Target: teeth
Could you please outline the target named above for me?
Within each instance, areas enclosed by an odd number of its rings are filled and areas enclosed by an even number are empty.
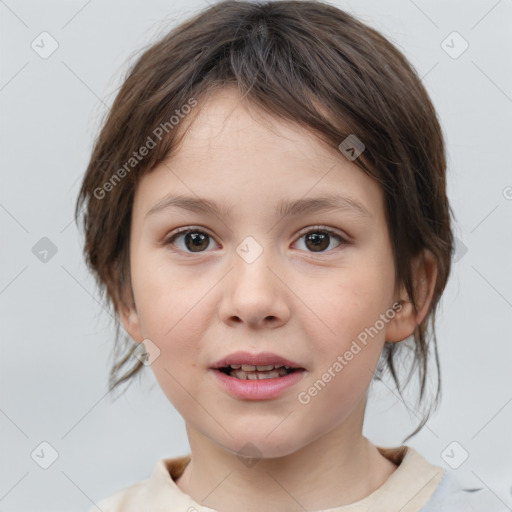
[[[274,365],[250,365],[246,364],[238,365],[231,364],[233,365],[228,365],[233,369],[243,369],[241,370],[246,372],[259,371],[268,371],[281,368],[290,369],[290,366]]]
[[[280,365],[260,365],[238,364],[232,364],[226,367],[230,370],[227,373],[229,376],[245,380],[258,380],[270,378],[276,378],[284,376],[288,374],[291,367],[287,365],[284,366]]]
[[[275,370],[262,372],[238,370],[233,370],[230,372],[230,376],[244,380],[259,380],[276,378],[284,376],[288,373],[286,369],[282,367],[278,368],[280,369]]]

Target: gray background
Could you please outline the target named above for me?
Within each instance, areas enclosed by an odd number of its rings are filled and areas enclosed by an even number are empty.
[[[0,109],[1,164],[0,215],[2,246],[0,257],[1,346],[0,351],[0,511],[84,511],[113,491],[150,476],[158,458],[188,453],[184,423],[158,387],[150,370],[116,402],[107,395],[107,377],[113,333],[109,315],[101,308],[93,282],[82,260],[81,237],[73,221],[73,206],[99,123],[112,101],[129,57],[165,29],[207,4],[203,1],[68,1],[0,0]],[[512,389],[510,320],[512,316],[512,141],[512,1],[367,1],[333,2],[384,33],[404,52],[420,73],[439,113],[448,146],[449,194],[456,216],[457,260],[438,315],[438,336],[444,389],[442,406],[421,432],[408,442],[431,462],[450,469],[466,450],[470,457],[454,472],[464,484],[483,487],[495,497],[496,510],[512,510]],[[376,384],[368,408],[364,434],[380,446],[396,446],[418,421],[412,400],[403,404],[386,384]],[[44,30],[60,45],[46,60],[30,47]],[[58,250],[43,263],[32,250],[46,236]],[[45,440],[59,455],[48,469],[41,468],[30,456],[35,449],[41,463],[50,462],[51,449],[39,446]],[[452,35],[442,47],[442,42],[455,30],[469,43],[469,49],[455,58],[464,43]]]

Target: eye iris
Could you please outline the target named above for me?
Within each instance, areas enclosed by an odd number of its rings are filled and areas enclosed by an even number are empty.
[[[315,249],[323,250],[327,248],[329,244],[329,233],[316,232],[312,233],[306,235],[306,246],[310,242],[312,242]]]
[[[208,247],[208,240],[207,242],[208,235],[202,233],[196,232],[190,232],[185,235],[185,244],[188,249],[200,249],[198,250],[204,249]],[[193,243],[192,247],[187,243],[191,241]],[[206,246],[204,244],[206,240]]]
[[[329,232],[321,231],[315,231],[304,235],[306,245],[309,249],[313,248],[314,252],[320,252],[325,250],[329,246],[330,236],[331,236]],[[206,234],[199,231],[190,231],[183,234],[185,241],[185,246],[192,252],[199,252],[207,248],[209,244],[208,242],[209,236]],[[308,244],[312,244],[311,248]]]

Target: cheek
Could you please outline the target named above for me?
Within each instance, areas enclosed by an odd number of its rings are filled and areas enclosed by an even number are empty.
[[[179,268],[169,265],[168,261],[162,261],[162,257],[150,255],[142,260],[144,265],[137,265],[134,261],[133,285],[142,332],[150,339],[155,338],[167,348],[168,343],[178,351],[181,344],[186,344],[188,338],[192,339],[200,333],[202,323],[208,316],[205,311],[208,302],[207,293],[214,283],[207,279],[198,279],[191,268]],[[205,315],[198,315],[199,311]]]
[[[388,271],[387,275],[371,267],[361,267],[356,270],[343,270],[333,273],[333,277],[328,279],[324,278],[316,280],[316,293],[303,294],[306,298],[305,302],[310,308],[312,318],[316,317],[322,333],[335,340],[349,340],[355,337],[361,330],[374,324],[381,314],[385,312],[392,304],[393,290],[393,277]]]
[[[202,360],[204,348],[201,341],[210,322],[212,309],[206,292],[212,286],[200,285],[190,277],[171,275],[156,271],[151,273],[148,266],[148,271],[141,278],[142,287],[138,288],[140,304],[138,310],[142,333],[156,344],[160,351],[159,357],[151,364],[151,368],[162,390],[179,411],[183,412],[190,408],[190,393],[195,394],[197,385],[192,376],[197,375]]]
[[[307,304],[315,314],[308,312],[306,317],[310,320],[303,320],[302,326],[311,342],[311,350],[315,352],[315,363],[310,382],[319,379],[323,382],[328,382],[324,397],[337,403],[344,404],[350,409],[365,393],[381,354],[385,341],[386,323],[381,320],[392,304],[394,275],[389,266],[384,267],[368,264],[360,261],[356,272],[353,268],[339,271],[333,280],[318,280],[319,286],[316,294],[310,295]]]

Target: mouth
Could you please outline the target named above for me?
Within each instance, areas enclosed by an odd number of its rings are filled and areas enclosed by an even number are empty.
[[[243,380],[255,380],[274,379],[283,377],[297,371],[304,370],[301,368],[293,368],[287,365],[275,365],[271,364],[267,365],[256,365],[234,364],[221,367],[215,369],[231,377]]]
[[[226,392],[237,400],[269,400],[276,399],[283,395],[286,391],[295,386],[301,381],[307,371],[301,364],[276,354],[269,352],[252,353],[245,351],[237,351],[219,360],[210,367],[216,377],[215,382]]]

